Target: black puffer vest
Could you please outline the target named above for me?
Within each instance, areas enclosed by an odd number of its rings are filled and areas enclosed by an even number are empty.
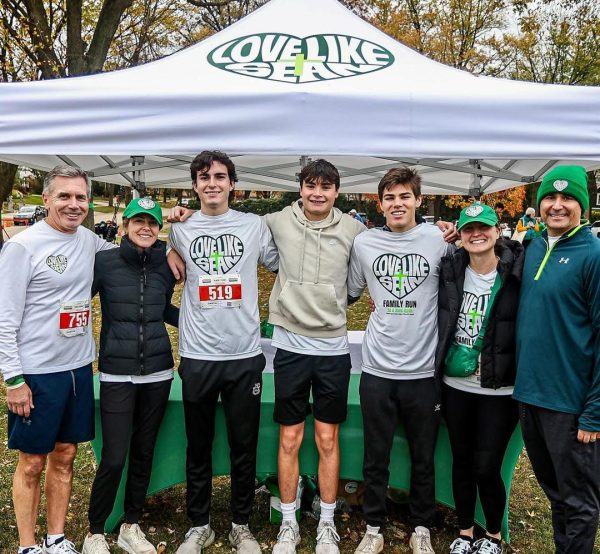
[[[100,293],[102,313],[102,324],[100,337],[99,370],[108,374],[125,375],[146,375],[171,368],[174,364],[169,336],[165,327],[165,322],[177,327],[179,311],[171,302],[175,281],[166,261],[166,247],[164,242],[158,241],[141,254],[125,235],[119,248],[102,251],[96,254],[93,289],[92,294]]]
[[[503,239],[498,239],[495,250],[499,260],[497,268],[501,278],[501,285],[489,314],[489,318],[481,353],[481,387],[497,389],[501,387],[514,385],[516,372],[516,347],[515,326],[524,258],[523,246],[519,242]],[[463,295],[465,272],[469,262],[468,252],[461,248],[452,256],[444,257],[441,262],[440,271],[440,287],[438,299],[438,327],[439,341],[436,353],[436,366],[439,371],[443,371],[443,363],[454,336]]]

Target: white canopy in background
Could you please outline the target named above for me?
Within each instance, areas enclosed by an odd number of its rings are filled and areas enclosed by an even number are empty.
[[[142,156],[135,161],[148,186],[190,186],[189,161],[202,149],[220,149],[234,156],[240,179],[239,188],[297,190],[296,174],[307,158],[327,157],[342,171],[342,192],[373,192],[383,172],[399,163],[414,165],[424,174],[424,193],[443,194],[496,191],[536,180],[555,164],[576,161],[590,169],[600,167],[600,87],[544,85],[475,76],[432,61],[397,42],[351,13],[335,0],[274,0],[230,27],[192,47],[158,61],[130,69],[91,76],[38,82],[0,84],[0,159],[43,170],[65,162],[85,168],[98,180],[122,184],[134,183],[131,155]]]

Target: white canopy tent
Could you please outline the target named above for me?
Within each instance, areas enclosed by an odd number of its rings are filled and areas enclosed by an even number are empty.
[[[558,163],[578,163],[590,169],[600,167],[600,88],[534,84],[472,75],[434,62],[397,42],[351,13],[335,0],[274,0],[230,27],[192,47],[155,62],[125,70],[91,76],[36,82],[0,84],[0,159],[43,170],[64,162],[84,168],[99,181],[129,185],[143,180],[150,187],[190,187],[189,162],[202,149],[220,149],[234,157],[240,179],[238,189],[297,190],[296,174],[308,158],[326,157],[341,170],[343,192],[374,192],[383,172],[399,163],[413,165],[422,172],[426,194],[475,194],[501,190],[539,179],[544,172]]]

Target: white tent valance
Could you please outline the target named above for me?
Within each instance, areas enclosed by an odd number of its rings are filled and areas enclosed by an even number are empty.
[[[98,180],[128,185],[135,181],[132,155],[148,186],[167,187],[190,186],[189,161],[202,149],[220,149],[234,156],[240,179],[239,188],[262,190],[297,190],[296,175],[307,158],[325,157],[341,168],[343,192],[373,192],[384,171],[398,164],[418,166],[424,177],[424,193],[448,194],[497,191],[535,180],[556,164],[577,162],[588,168],[600,168],[600,87],[546,85],[475,76],[432,61],[397,42],[351,13],[335,0],[274,0],[226,29],[196,45],[161,60],[130,69],[85,77],[0,85],[0,159],[44,170],[65,162],[85,168]]]

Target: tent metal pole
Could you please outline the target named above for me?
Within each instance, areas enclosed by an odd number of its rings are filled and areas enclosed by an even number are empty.
[[[475,197],[478,201],[480,198],[482,193],[481,186],[481,179],[482,175],[478,173],[473,173],[471,176],[471,180],[469,188],[469,195]],[[475,159],[469,159],[469,165],[474,169],[481,169],[480,165],[479,160]]]
[[[144,164],[145,158],[144,156],[131,156],[132,164],[133,168],[134,190],[141,196],[145,196],[146,192],[145,174],[144,170],[136,169],[136,166],[141,166]],[[134,198],[136,197],[134,194]]]

